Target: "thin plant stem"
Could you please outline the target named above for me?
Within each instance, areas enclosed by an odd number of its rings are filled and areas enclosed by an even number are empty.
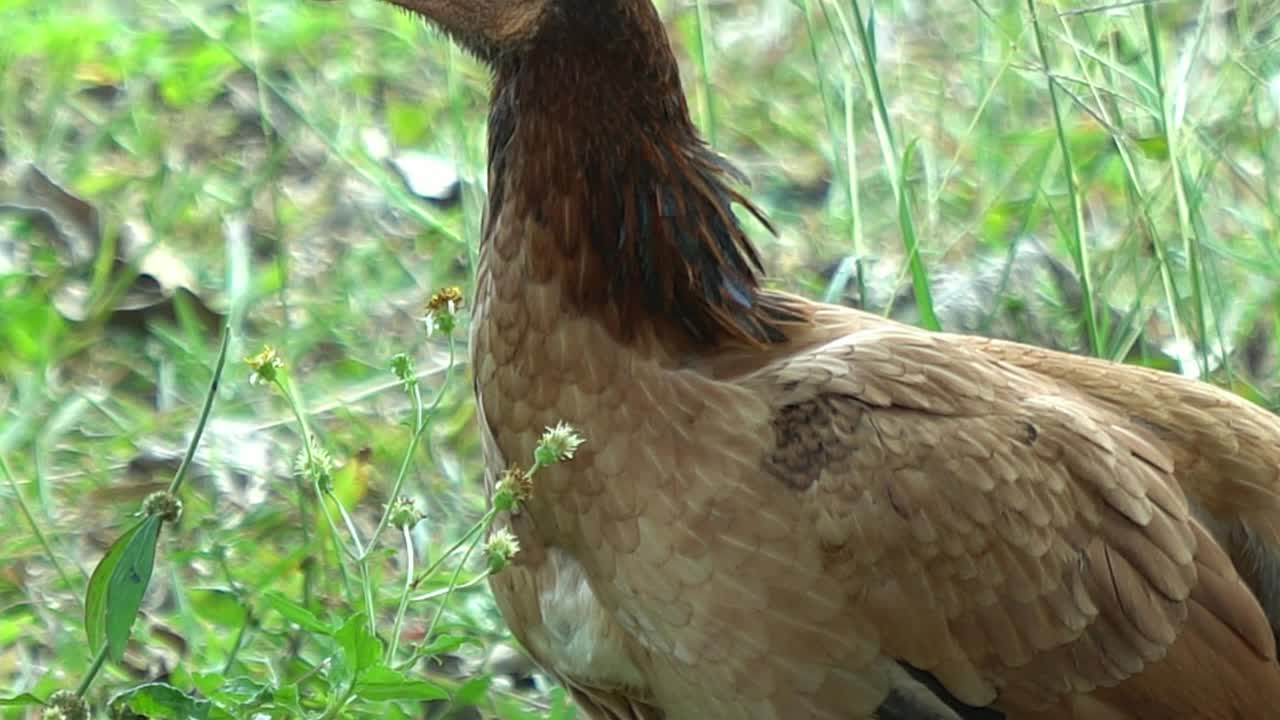
[[[1096,357],[1104,356],[1104,343],[1099,330],[1094,302],[1094,292],[1091,275],[1088,248],[1084,235],[1082,210],[1079,199],[1072,156],[1067,138],[1057,91],[1057,84],[1053,76],[1048,52],[1039,18],[1035,0],[1027,0],[1037,47],[1048,87],[1059,147],[1061,153],[1071,215],[1071,249],[1081,287],[1081,308],[1091,353]]]
[[[470,541],[475,534],[486,529],[496,516],[496,511],[491,509],[460,538],[456,541],[439,557],[428,565],[414,580],[413,587],[417,587],[434,573],[445,560],[451,556],[466,543]]]
[[[104,665],[108,654],[108,645],[104,644],[96,656],[90,668],[85,675],[76,691],[77,697],[84,697],[96,676]]]
[[[436,609],[424,635],[425,641],[430,642],[435,629],[452,594],[458,585],[459,578],[470,557],[483,538],[483,533],[478,533],[472,540],[463,556],[456,567],[447,586],[447,590]]]
[[[75,584],[71,580],[55,554],[43,531],[31,512],[23,497],[6,459],[0,454],[0,468],[12,490],[17,503],[47,557],[62,581],[67,588],[74,588]]]
[[[705,0],[695,0],[695,15],[696,35],[695,52],[699,70],[700,95],[702,116],[705,134],[708,142],[712,147],[716,147],[717,135],[717,126],[714,108],[714,101],[708,57],[706,47],[708,43],[707,30],[707,22],[705,8]]]
[[[219,351],[210,383],[198,421],[181,463],[168,488],[168,494],[176,495],[181,487],[207,424],[215,398],[216,398],[230,343],[230,326],[224,328]],[[77,690],[77,695],[83,697],[102,668],[107,658],[109,645],[103,644]],[[161,522],[161,530],[165,523]]]
[[[449,359],[442,382],[430,406],[423,408],[420,390],[414,384],[414,402],[416,410],[415,428],[400,466],[385,508],[379,522],[369,540],[365,555],[370,552],[389,522],[391,507],[398,498],[411,466],[413,456],[422,436],[430,424],[430,420],[438,408],[451,381],[456,363],[456,341],[451,333],[448,339]]]
[[[247,613],[244,621],[241,625],[234,640],[232,649],[229,653],[222,670],[223,675],[230,673],[246,638],[252,615]]]
[[[892,127],[878,73],[875,53],[858,0],[851,0],[854,18],[852,24],[838,3],[832,3],[850,46],[856,38],[865,68],[863,80],[873,99],[873,117],[886,167],[898,210],[898,218],[921,325],[930,330],[941,330],[941,325],[936,314],[926,267],[919,253],[919,243],[906,185],[906,170],[910,153],[904,158],[899,157],[892,131]]]
[[[385,661],[389,665],[393,662],[398,646],[401,630],[414,580],[414,563],[415,557],[414,546],[410,527],[403,527],[402,532],[405,551],[405,582],[398,605]]]
[[[230,343],[230,327],[225,327],[223,333],[221,344],[210,383],[193,435],[178,469],[167,490],[170,495],[177,495],[184,481],[210,416],[212,407],[218,391],[227,356]]]

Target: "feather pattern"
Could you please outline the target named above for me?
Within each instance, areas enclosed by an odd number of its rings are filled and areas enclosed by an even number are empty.
[[[759,214],[735,188],[733,170],[701,142],[689,119],[674,58],[651,0],[404,0],[475,49],[495,70],[490,127],[490,197],[479,261],[471,346],[487,482],[532,453],[543,428],[564,419],[582,429],[589,440],[572,461],[543,470],[528,500],[498,520],[521,540],[515,563],[490,581],[511,630],[593,720],[867,720],[906,717],[948,720],[1225,720],[1270,717],[1280,705],[1280,674],[1274,637],[1280,600],[1280,420],[1226,392],[1178,377],[1008,343],[924,331],[762,288],[760,260],[734,214],[734,205]]]

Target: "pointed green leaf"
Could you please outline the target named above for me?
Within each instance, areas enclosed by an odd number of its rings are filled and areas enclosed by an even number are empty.
[[[459,706],[468,706],[475,705],[484,699],[492,681],[492,675],[484,674],[472,678],[464,683],[454,694],[453,702]]]
[[[367,619],[365,613],[357,613],[349,618],[334,636],[341,646],[346,657],[346,662],[358,679],[364,670],[378,663],[383,653],[382,642],[369,632]]]
[[[189,596],[193,610],[203,619],[224,628],[239,628],[247,620],[247,608],[236,593],[229,589],[214,587],[204,587],[191,590]]]
[[[157,540],[162,521],[159,516],[149,516],[140,523],[136,533],[132,533],[112,571],[107,587],[105,629],[109,656],[117,662],[121,659],[153,570]]]
[[[109,548],[92,573],[86,594],[85,607],[85,628],[89,648],[96,653],[106,642],[107,599],[110,580],[127,546],[145,521],[140,521],[120,536]]]
[[[400,672],[379,664],[366,669],[354,690],[359,697],[373,701],[404,700],[440,700],[448,698],[448,694],[444,689],[423,680],[411,678]]]
[[[320,620],[305,607],[291,600],[277,591],[270,591],[260,596],[263,602],[290,621],[306,630],[326,635],[333,635],[334,629]]]
[[[576,716],[576,710],[577,706],[570,702],[564,689],[560,687],[554,687],[551,693],[552,706],[545,720],[573,720]]]
[[[0,707],[40,705],[45,704],[40,699],[29,693],[24,693],[19,695],[10,697],[0,698]]]
[[[442,634],[435,637],[427,646],[422,648],[419,652],[421,655],[429,657],[444,653],[450,652],[457,649],[463,645],[470,643],[479,645],[475,640],[466,637],[447,634]]]
[[[878,51],[876,35],[876,6],[873,1],[870,6],[865,26],[868,45],[868,53],[873,64],[878,62]],[[876,68],[872,67],[869,72],[876,72]]]
[[[204,720],[208,717],[212,704],[207,700],[190,697],[175,687],[162,683],[149,683],[126,690],[112,698],[109,704],[114,716],[125,716],[124,710],[134,714],[128,717],[140,716],[156,720]]]
[[[1167,137],[1163,135],[1147,136],[1134,139],[1135,144],[1142,153],[1149,158],[1156,160],[1165,161],[1169,160],[1169,147]]]

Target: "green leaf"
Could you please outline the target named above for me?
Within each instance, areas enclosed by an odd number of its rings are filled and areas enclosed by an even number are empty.
[[[358,679],[366,669],[378,663],[383,653],[383,647],[381,641],[370,633],[365,613],[357,613],[349,618],[334,635],[345,655],[347,664]]]
[[[921,257],[909,200],[907,171],[913,165],[913,156],[918,144],[918,140],[911,140],[905,149],[899,171],[899,187],[898,206],[900,227],[908,254],[908,262],[921,326],[929,330],[938,331],[942,329],[935,312],[926,265]]]
[[[207,587],[193,589],[189,594],[193,610],[201,618],[215,625],[226,628],[238,628],[245,623],[247,616],[247,608],[236,593],[224,588]]]
[[[333,628],[321,621],[305,607],[289,599],[277,591],[269,591],[260,596],[263,602],[290,621],[306,630],[326,635],[333,635]]]
[[[211,705],[209,701],[190,697],[178,689],[164,683],[151,683],[129,689],[113,697],[109,703],[113,717],[121,716],[127,710],[152,720],[205,720],[209,715]]]
[[[87,589],[85,603],[85,629],[89,648],[95,653],[103,646],[106,636],[106,601],[108,582],[127,544],[142,526],[140,522],[121,535],[108,549],[92,573]]]
[[[0,707],[40,705],[45,704],[40,699],[29,693],[24,693],[15,696],[0,698]]]
[[[398,146],[405,146],[421,143],[428,135],[432,119],[430,113],[424,109],[421,103],[404,102],[389,98],[385,111],[388,125],[393,142]]]
[[[550,694],[551,696],[552,706],[546,717],[546,720],[573,720],[576,716],[576,707],[573,703],[569,702],[567,694],[562,687],[555,687]]]
[[[188,677],[195,689],[202,694],[208,696],[213,696],[216,691],[226,683],[226,679],[223,674],[214,672],[193,672]]]
[[[197,672],[191,674],[190,678],[196,690],[206,696],[219,702],[237,705],[241,708],[258,706],[272,700],[272,689],[247,677],[239,677],[228,679],[220,673],[208,672]]]
[[[868,45],[868,53],[872,64],[878,63],[878,52],[876,34],[876,6],[873,1],[870,6],[867,18],[865,25]],[[870,72],[876,72],[873,67]]]
[[[486,674],[474,677],[462,685],[454,694],[453,701],[456,705],[463,706],[475,705],[484,699],[492,681],[492,675]]]
[[[237,677],[227,682],[213,693],[211,693],[212,697],[225,702],[233,702],[242,706],[255,705],[269,701],[272,695],[271,687],[258,683],[247,677]]]
[[[1156,135],[1147,137],[1135,138],[1134,142],[1137,147],[1143,154],[1149,158],[1162,161],[1168,161],[1169,157],[1169,147],[1167,137],[1163,135]]]
[[[132,534],[110,575],[106,595],[106,636],[109,655],[117,663],[122,657],[133,625],[154,568],[155,551],[162,520],[157,516],[149,516],[140,522],[138,531]]]
[[[96,653],[105,644],[112,642],[112,633],[119,633],[122,624],[125,640],[150,576],[159,522],[159,518],[149,517],[140,521],[124,533],[109,547],[90,578],[85,601],[85,629],[89,647]],[[125,618],[125,613],[135,592],[137,598]],[[117,661],[120,657],[113,647],[111,656]],[[119,650],[123,651],[123,641],[118,639]]]
[[[452,651],[466,644],[470,643],[475,644],[475,641],[466,637],[443,634],[437,636],[426,646],[420,650],[420,654],[428,657]]]
[[[31,631],[30,627],[35,623],[36,617],[29,606],[21,604],[11,606],[0,612],[0,647],[8,647]]]
[[[412,679],[400,672],[379,664],[366,669],[361,678],[355,685],[355,694],[364,699],[375,701],[404,700],[439,700],[448,699],[448,693],[442,688],[420,679]]]

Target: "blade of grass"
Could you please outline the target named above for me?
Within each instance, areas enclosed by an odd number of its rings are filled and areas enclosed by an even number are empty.
[[[696,0],[694,4],[695,14],[695,35],[694,52],[698,68],[700,108],[703,130],[709,144],[714,148],[717,144],[717,126],[707,50],[708,39],[705,0]]]
[[[1172,271],[1157,224],[1151,214],[1151,203],[1145,193],[1137,164],[1131,153],[1126,137],[1120,134],[1119,125],[1123,118],[1118,113],[1113,116],[1090,75],[1085,58],[1072,34],[1071,26],[1064,14],[1060,14],[1062,28],[1086,82],[1093,94],[1097,109],[1112,136],[1112,143],[1125,169],[1126,185],[1131,198],[1137,200],[1128,204],[1138,210],[1136,220],[1147,234],[1155,257],[1165,301],[1176,342],[1181,345],[1185,342],[1185,330],[1180,316],[1178,296]],[[1122,359],[1139,335],[1137,330],[1130,337],[1122,334],[1118,348],[1113,348],[1107,355],[1114,359]],[[1116,84],[1112,73],[1117,64],[1113,62],[1100,62],[1111,86]],[[1155,86],[1160,88],[1159,74],[1156,70]],[[1110,45],[1114,53],[1114,41]]]
[[[828,284],[823,296],[825,302],[835,302],[842,295],[850,280],[854,281],[860,307],[867,308],[868,300],[862,261],[862,222],[858,188],[858,173],[852,102],[852,82],[847,72],[844,76],[843,112],[845,121],[844,125],[845,191],[850,213],[849,229],[850,251],[841,261],[839,268]],[[820,56],[808,0],[804,0],[802,4],[806,35],[823,108],[826,127],[832,146],[832,163],[841,155],[836,127],[831,114],[830,97]]]
[[[1168,101],[1166,84],[1163,79],[1161,52],[1154,8],[1148,4],[1144,9],[1144,21],[1147,32],[1154,82],[1160,109],[1159,126],[1166,140],[1178,215],[1178,223],[1189,268],[1193,308],[1196,326],[1195,348],[1201,376],[1209,372],[1208,332],[1200,251],[1200,240],[1196,234],[1185,182],[1180,129],[1183,123],[1189,74],[1194,55],[1202,40],[1207,19],[1208,5],[1202,7],[1192,48],[1183,56],[1178,91],[1172,104]]]
[[[1083,218],[1076,183],[1075,172],[1057,93],[1057,83],[1051,74],[1052,70],[1035,0],[1026,0],[1030,15],[1037,47],[1048,86],[1057,137],[1061,154],[1071,217],[1069,243],[1071,253],[1081,285],[1081,309],[1090,350],[1095,357],[1101,357],[1105,343],[1099,332],[1090,267],[1088,247],[1084,237]]]
[[[7,461],[4,456],[0,454],[0,469],[3,473],[22,514],[27,521],[46,556],[66,588],[71,589],[76,587],[58,559],[40,526],[24,499]]]
[[[854,30],[850,28],[850,21],[838,2],[831,3],[851,48],[855,45],[860,50],[862,62],[860,77],[873,101],[873,120],[887,172],[898,210],[898,219],[906,254],[921,325],[930,330],[942,330],[935,311],[926,267],[920,255],[914,219],[906,188],[906,162],[900,162],[892,133],[892,128],[878,73],[873,40],[866,26],[858,0],[851,0]],[[854,61],[852,69],[857,72],[858,64]],[[909,159],[911,154],[909,149],[903,160]]]

